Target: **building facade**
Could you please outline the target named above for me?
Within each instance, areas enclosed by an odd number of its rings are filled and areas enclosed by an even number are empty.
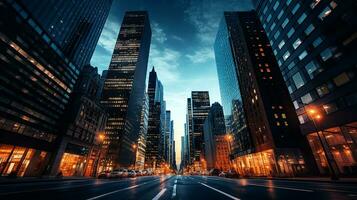
[[[147,94],[145,91],[145,95],[143,101],[143,105],[141,115],[141,126],[139,136],[136,147],[136,154],[135,165],[135,169],[143,170],[145,167],[145,161],[146,145],[148,126],[149,105],[149,99]]]
[[[192,140],[194,140],[189,142],[192,143],[192,149],[189,150],[194,152],[193,153],[193,158],[190,159],[193,161],[194,169],[195,171],[198,170],[202,169],[202,164],[201,159],[204,159],[204,137],[203,128],[204,122],[208,115],[210,108],[210,102],[209,95],[208,91],[192,91],[191,95],[192,105]]]
[[[216,152],[217,148],[216,149],[217,145],[216,140],[220,143],[220,139],[216,137],[219,136],[226,136],[226,131],[225,120],[222,107],[218,102],[214,102],[216,103],[213,103],[210,109],[208,116],[205,120],[203,128],[204,135],[205,153],[205,157],[207,168],[208,170],[214,168],[216,163],[218,160]],[[229,155],[227,154],[226,160],[230,159],[229,158]],[[228,141],[224,141],[227,143],[228,145]],[[222,157],[219,158],[222,159]]]
[[[1,154],[0,175],[13,174],[19,176],[37,176],[53,172],[53,162],[56,156],[55,152],[59,147],[65,132],[59,132],[63,126],[62,120],[70,101],[70,97],[74,90],[76,81],[84,65],[90,61],[84,57],[91,57],[103,27],[111,5],[111,0],[98,2],[82,1],[82,7],[76,6],[71,6],[72,2],[61,4],[55,1],[48,2],[40,1],[17,1],[2,1],[0,7],[1,11],[0,52],[0,62],[3,67],[0,76],[1,101],[0,106],[0,148]],[[87,22],[93,24],[85,29],[85,37],[79,36],[80,46],[75,41],[66,43],[73,45],[69,54],[63,43],[68,34],[69,30],[48,29],[53,27],[49,23],[60,23],[62,16],[66,18],[66,23],[70,20],[73,24],[67,26],[72,29],[72,35],[76,35],[76,30],[81,26],[83,10],[85,6],[88,13],[97,13],[96,17],[88,18]],[[60,9],[61,13],[53,12],[53,4],[57,4],[55,9]],[[49,17],[48,13],[59,16]]]
[[[307,148],[307,143],[301,135],[299,130],[298,121],[289,97],[288,91],[285,85],[266,35],[254,11],[249,12],[225,12],[224,17],[226,21],[231,41],[231,49],[237,73],[242,100],[243,109],[253,148],[245,149],[243,155],[235,157],[233,161],[239,173],[248,175],[263,176],[294,176],[298,174],[306,173],[304,154],[307,158],[310,152],[304,152]]]
[[[335,173],[348,174],[356,174],[357,155],[356,140],[357,117],[356,112],[357,106],[356,98],[357,94],[356,69],[356,27],[357,21],[356,2],[352,0],[340,1],[323,1],[311,0],[302,2],[289,0],[284,2],[276,1],[254,1],[259,18],[266,32],[282,73],[299,119],[302,132],[309,142],[313,152],[320,173],[325,174],[329,172],[329,164]],[[323,118],[314,123],[306,111],[315,108]]]
[[[104,85],[101,102],[107,110],[109,116],[106,128],[106,143],[108,147],[107,155],[108,161],[107,165],[109,169],[121,167],[133,167],[135,163],[135,156],[136,148],[133,148],[137,141],[139,136],[140,128],[142,105],[142,101],[144,97],[147,67],[151,38],[151,30],[147,11],[131,11],[125,13],[124,17],[110,63],[109,68]]]
[[[166,112],[163,97],[163,87],[161,83],[158,79],[157,73],[154,68],[153,68],[149,75],[148,93],[149,101],[149,118],[148,125],[147,140],[146,157],[145,162],[148,168],[156,169],[158,167],[164,162],[165,158],[164,158],[165,124],[165,116]]]

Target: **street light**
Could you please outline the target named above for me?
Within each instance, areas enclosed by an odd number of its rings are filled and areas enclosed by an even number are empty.
[[[100,144],[99,146],[99,150],[98,157],[96,161],[95,168],[94,166],[95,171],[94,173],[94,177],[96,177],[98,172],[99,164],[101,156],[103,145],[105,138],[105,133],[101,132],[98,135],[98,139]]]
[[[320,132],[317,125],[316,121],[319,122],[321,122],[322,118],[322,116],[318,111],[316,108],[308,108],[307,110],[304,103],[303,109],[304,107],[305,112],[310,120],[312,121],[316,132],[320,143],[321,143],[322,149],[326,157],[328,167],[331,174],[331,179],[333,180],[337,180],[339,179],[332,165],[332,161],[331,161],[329,156],[328,155],[328,151],[325,146],[321,137],[319,133]],[[321,131],[322,133],[323,135],[323,131]]]

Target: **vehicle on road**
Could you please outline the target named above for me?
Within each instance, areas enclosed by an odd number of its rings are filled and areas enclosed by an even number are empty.
[[[226,174],[228,173],[221,171],[223,172],[220,172],[218,176],[221,177],[226,177]]]
[[[129,170],[128,175],[128,177],[136,177],[136,173],[135,170]]]
[[[214,169],[216,168],[212,169],[209,171],[209,175],[212,176],[218,176],[220,174],[220,170],[218,169]]]
[[[98,174],[98,178],[102,179],[103,178],[109,178],[110,176],[110,171],[103,171]]]
[[[226,177],[229,178],[239,178],[239,174],[234,170],[229,170],[228,172],[227,170]]]

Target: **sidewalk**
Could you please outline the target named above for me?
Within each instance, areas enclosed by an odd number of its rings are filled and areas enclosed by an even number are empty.
[[[286,178],[280,177],[244,177],[242,178],[253,179],[258,179],[275,180],[294,181],[314,182],[318,182],[335,183],[344,183],[357,184],[357,177],[353,177],[351,178],[347,177],[343,177],[338,180],[332,180],[328,177],[290,177]]]
[[[89,180],[94,179],[96,178],[90,177],[63,177],[59,178],[57,177],[18,177],[14,178],[4,177],[0,177],[0,185],[3,184],[9,184],[24,183],[43,182],[60,181],[79,180]]]

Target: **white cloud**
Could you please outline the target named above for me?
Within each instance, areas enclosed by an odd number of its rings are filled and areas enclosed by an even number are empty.
[[[113,50],[115,45],[116,41],[120,28],[119,22],[109,21],[109,19],[105,25],[105,26],[98,42],[98,45],[105,49],[108,53],[112,53]]]
[[[187,54],[186,57],[187,57],[191,60],[190,61],[196,64],[199,63],[212,62],[214,60],[214,56],[213,49],[208,47],[202,47],[198,49],[192,54]]]
[[[158,23],[153,21],[152,23],[151,21],[152,27],[152,38],[159,43],[164,43],[167,39],[166,33],[164,31],[159,25]]]
[[[149,71],[151,71],[151,67],[155,65],[155,70],[157,71],[159,79],[165,84],[171,83],[176,81],[179,80],[179,70],[178,72],[179,62],[181,56],[180,52],[174,50],[166,47],[162,45],[161,44],[159,48],[156,44],[152,44],[151,47],[150,51],[149,64]]]
[[[180,42],[184,41],[184,39],[176,35],[172,35],[172,37],[171,35],[172,39],[179,41],[182,41]]]

